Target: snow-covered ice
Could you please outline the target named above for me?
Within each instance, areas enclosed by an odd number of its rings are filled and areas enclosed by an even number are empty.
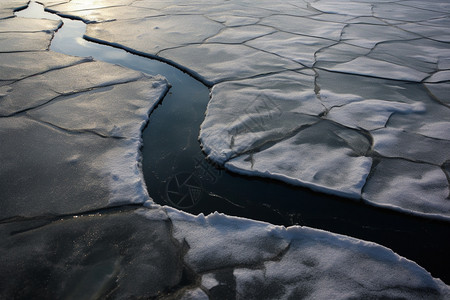
[[[47,49],[49,41],[45,38],[45,47],[41,49],[30,48],[25,45],[34,45],[35,38],[43,34],[51,36],[60,25],[61,21],[37,20],[18,18],[10,18],[0,22],[0,36],[11,25],[11,36],[20,33],[14,38],[26,46],[0,54],[1,81],[0,92],[0,135],[1,139],[0,196],[2,207],[0,219],[73,213],[126,203],[143,203],[149,199],[139,166],[140,158],[138,150],[141,146],[141,132],[148,118],[148,113],[159,101],[169,88],[165,78],[147,76],[135,71],[89,59],[72,57],[47,51],[33,51]]]
[[[290,183],[308,186],[314,190],[330,192],[344,197],[359,198],[363,186],[372,163],[372,159],[365,156],[370,146],[369,142],[365,136],[355,131],[340,127],[330,121],[322,121],[301,129],[295,135],[259,151],[249,152],[227,161],[225,166],[232,171],[247,174],[254,174],[264,177],[273,177]],[[327,132],[318,136],[317,132]]]
[[[449,197],[450,191],[446,185],[447,177],[443,169],[433,165],[393,158],[395,159],[384,159],[377,163],[364,190],[363,197],[374,204],[382,206],[390,206],[394,209],[402,209],[407,206],[406,212],[412,210],[421,212],[438,217],[450,213],[449,208],[441,200]],[[426,198],[422,197],[426,194]]]
[[[26,0],[3,0],[0,5],[0,195],[1,202],[0,291],[1,298],[29,298],[38,295],[49,298],[119,298],[171,296],[178,299],[269,298],[426,298],[449,299],[450,288],[418,265],[379,245],[306,227],[282,227],[218,214],[193,216],[171,208],[154,205],[146,192],[140,168],[140,133],[150,111],[167,91],[168,84],[161,76],[152,77],[117,66],[50,52],[47,47],[60,22],[14,18],[12,9],[26,5]],[[212,87],[212,97],[200,135],[203,147],[211,159],[238,173],[270,177],[409,213],[449,220],[449,179],[448,46],[444,33],[449,27],[450,6],[444,0],[425,3],[416,1],[346,1],[321,0],[313,2],[285,1],[215,0],[179,1],[121,0],[115,1],[41,0],[52,10],[82,18],[87,22],[89,38],[166,60],[187,70]],[[127,206],[147,202],[147,209]],[[141,30],[140,34],[130,35],[130,29]]]
[[[427,272],[412,262],[400,257],[388,249],[372,243],[305,227],[295,227],[286,228],[240,218],[226,216],[218,213],[206,216],[200,215],[195,217],[168,207],[164,207],[173,224],[174,236],[178,241],[190,245],[185,257],[187,264],[201,276],[200,286],[213,295],[226,295],[238,299],[328,299],[407,298],[412,299],[424,297],[437,298],[448,297],[449,288],[441,283],[430,279]],[[140,212],[149,218],[153,219],[150,213]]]
[[[88,38],[160,58],[187,70],[205,83],[212,86],[212,97],[200,135],[204,150],[214,162],[242,173],[266,176],[317,188],[323,191],[365,199],[363,192],[366,179],[371,180],[370,160],[378,155],[439,165],[450,159],[447,152],[440,149],[447,144],[446,123],[450,121],[448,102],[448,81],[450,49],[448,45],[449,16],[450,12],[446,1],[432,1],[426,5],[416,1],[337,1],[333,0],[307,1],[198,1],[186,3],[175,0],[158,2],[142,0],[128,5],[127,1],[117,3],[124,11],[116,10],[112,19],[112,7],[104,9],[105,19],[99,18],[98,2],[90,6],[79,1],[54,5],[54,0],[49,2],[50,9],[96,22],[87,26]],[[342,148],[333,150],[327,159],[315,159],[325,152],[324,144],[331,145],[326,140],[334,131],[323,125],[316,135],[325,139],[312,144],[302,139],[286,148],[286,141],[319,118],[330,120],[341,126],[359,130],[372,143],[373,151],[357,152],[357,156],[345,154],[346,142]],[[261,108],[252,108],[252,101],[259,101],[255,90],[267,97],[265,115],[261,117]],[[423,215],[425,211],[418,205],[400,208]],[[285,77],[287,82],[285,91],[276,92],[276,85]],[[142,10],[136,19],[130,19],[128,11],[137,7]],[[389,186],[387,193],[402,193],[399,186]],[[277,160],[264,158],[264,166],[260,166],[264,153],[271,153]],[[135,28],[139,33],[130,36],[128,28]],[[443,197],[440,204],[448,208],[449,202]],[[448,189],[449,184],[442,181],[440,189]],[[347,185],[338,181],[349,175]],[[419,149],[402,149],[415,144]],[[418,199],[427,199],[425,190]],[[428,153],[419,156],[411,152]],[[396,143],[403,143],[399,151]],[[448,214],[443,211],[442,216],[448,218]],[[409,117],[417,126],[407,121]],[[336,171],[337,164],[343,167]],[[297,71],[302,75],[291,75]],[[244,153],[249,157],[238,157]]]

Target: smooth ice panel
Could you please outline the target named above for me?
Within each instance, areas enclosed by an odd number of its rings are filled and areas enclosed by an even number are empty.
[[[372,132],[374,143],[373,150],[386,157],[390,157],[395,158],[399,157],[418,162],[424,162],[437,165],[441,165],[450,158],[450,141],[444,140],[439,140],[398,129],[384,128]],[[431,152],[430,149],[434,149]]]
[[[309,187],[316,190],[351,198],[360,198],[360,193],[370,170],[372,159],[365,156],[358,147],[362,143],[355,143],[355,141],[367,139],[362,135],[355,139],[342,138],[347,134],[359,135],[360,134],[349,129],[341,128],[324,120],[301,131],[293,137],[279,142],[273,146],[260,152],[245,154],[231,160],[224,165],[227,169],[244,174],[275,178],[290,183]]]
[[[204,40],[218,33],[224,27],[220,24],[212,21],[202,16],[173,15],[175,16],[161,16],[150,18],[128,20],[94,24],[87,27],[86,35],[92,38],[109,41],[126,46],[135,50],[151,54],[157,54],[161,51],[166,49],[194,43],[200,43]],[[133,31],[132,35],[128,34]]]
[[[245,78],[289,70],[301,69],[301,65],[288,59],[283,58],[276,55],[260,51],[244,45],[240,45],[230,44],[225,47],[221,44],[205,44],[203,45],[194,45],[161,51],[160,56],[166,58],[179,64],[181,68],[189,70],[198,76],[205,82],[210,84],[214,84],[219,82]],[[253,63],[248,64],[249,60]]]
[[[363,194],[363,198],[372,203],[378,205],[392,208],[411,213],[446,219],[450,218],[450,204],[448,200],[449,194],[449,182],[443,170],[439,167],[427,164],[410,162],[410,161],[398,159],[384,159],[377,164],[370,179],[364,189]]]
[[[258,78],[238,81],[232,81],[215,85],[211,93],[211,100],[208,106],[205,120],[201,126],[200,139],[204,150],[210,158],[219,163],[223,163],[231,157],[250,151],[258,151],[259,147],[282,140],[290,136],[303,127],[319,121],[318,115],[322,113],[325,109],[310,88],[314,85],[314,76],[293,72],[285,72],[279,74],[271,75]]]

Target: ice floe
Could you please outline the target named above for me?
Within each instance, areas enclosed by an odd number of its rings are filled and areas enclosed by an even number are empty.
[[[370,179],[364,188],[363,195],[364,199],[370,202],[384,207],[388,207],[406,212],[414,211],[423,215],[439,218],[450,213],[450,208],[448,204],[448,199],[450,191],[448,181],[445,173],[440,167],[422,163],[413,162],[402,159],[384,159],[376,164]]]
[[[298,298],[317,299],[334,298],[332,299],[397,297],[411,298],[430,297],[438,299],[448,297],[449,289],[440,282],[430,278],[427,272],[412,262],[400,257],[388,249],[372,243],[305,227],[294,227],[286,228],[215,213],[207,216],[200,215],[195,217],[166,207],[167,214],[172,221],[175,238],[181,243],[186,243],[189,247],[185,257],[187,264],[201,276],[201,287],[213,295],[222,296],[227,295],[242,299],[256,298],[279,299]]]
[[[31,23],[28,19],[18,18],[9,18],[1,21],[0,24],[0,53],[5,52],[17,52],[39,50],[47,50],[54,33],[59,27],[62,24],[61,21],[47,20],[32,20]]]
[[[138,51],[151,54],[157,54],[161,51],[167,49],[195,43],[200,43],[206,39],[218,33],[224,26],[203,16],[173,15],[175,16],[159,16],[151,18],[147,18],[128,20],[119,20],[115,22],[110,22],[88,25],[86,35],[103,40],[112,40],[116,35],[128,38],[116,42]],[[121,32],[117,32],[118,29],[124,30]],[[202,31],[197,29],[202,27]],[[132,35],[128,34],[133,31]]]
[[[450,158],[450,141],[446,140],[440,140],[422,136],[414,133],[410,133],[400,129],[384,128],[372,132],[374,141],[373,150],[386,157],[391,157],[404,158],[410,160],[421,162],[425,162],[430,164],[441,165]],[[435,151],[429,151],[430,148],[435,149]]]
[[[148,113],[159,101],[169,88],[165,78],[147,76],[135,71],[89,59],[72,57],[47,51],[30,51],[27,46],[20,46],[20,52],[0,53],[1,80],[0,93],[0,136],[2,141],[0,177],[1,219],[72,213],[126,203],[142,203],[149,199],[140,170],[140,163],[141,131],[148,118]],[[1,23],[14,21],[11,26],[19,32],[22,25],[29,35],[16,37],[24,45],[33,45],[34,39],[42,34],[52,36],[51,31],[56,29],[61,21],[30,21],[35,30],[26,23],[28,19],[12,18],[0,22]],[[42,27],[50,33],[41,32]]]
[[[13,12],[17,10],[17,9],[24,8],[27,6],[28,2],[27,0],[4,0],[3,2],[2,0],[2,4],[0,7],[0,19],[5,19],[12,18],[13,16]]]
[[[315,62],[315,56],[318,51],[336,43],[334,41],[318,38],[306,36],[301,36],[284,32],[276,32],[276,33],[255,39],[246,43],[246,44],[255,48],[279,55],[283,57],[291,59],[307,67],[312,67]]]
[[[184,271],[182,246],[173,239],[169,221],[151,221],[131,211],[105,211],[100,213],[82,214],[59,219],[45,219],[5,224],[0,224],[0,235],[3,241],[0,247],[0,253],[5,259],[0,260],[1,297],[23,299],[38,297],[51,299],[62,298],[91,299],[108,298],[121,299],[139,297],[152,298],[168,292],[179,285],[182,280]]]
[[[227,161],[225,167],[230,170],[241,173],[275,178],[293,184],[300,184],[322,192],[334,193],[344,197],[355,198],[360,198],[361,189],[364,185],[367,175],[370,170],[372,159],[365,156],[370,144],[366,137],[362,134],[336,125],[330,122],[322,121],[322,122],[308,126],[290,138],[282,140],[255,153],[249,152]]]

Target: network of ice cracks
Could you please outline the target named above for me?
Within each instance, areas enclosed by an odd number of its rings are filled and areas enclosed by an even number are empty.
[[[445,1],[356,1],[132,1],[123,0],[109,3],[77,1],[61,4],[57,1],[44,1],[52,10],[79,17],[89,23],[86,36],[90,39],[117,45],[170,61],[189,71],[212,88],[211,99],[200,135],[203,149],[211,160],[234,172],[275,178],[317,190],[363,200],[369,203],[433,217],[448,219],[450,215],[449,189],[450,131],[449,95],[450,87],[450,4]]]
[[[182,299],[258,298],[335,299],[386,297],[447,299],[450,295],[450,288],[414,263],[376,244],[304,227],[283,227],[217,214],[194,217],[171,208],[152,205],[146,192],[139,166],[140,134],[149,112],[169,89],[166,80],[85,58],[72,57],[48,51],[51,36],[61,23],[57,21],[15,18],[12,11],[27,4],[27,0],[7,0],[0,3],[0,199],[1,203],[0,290],[2,297],[29,298],[36,294],[47,298],[148,297],[167,295]],[[449,37],[447,32],[450,4],[435,2],[398,1],[394,2],[290,1],[64,1],[40,1],[59,13],[77,16],[89,22],[87,37],[164,58],[187,69],[212,87],[212,97],[201,132],[202,145],[210,158],[235,171],[274,177],[350,197],[362,197],[368,201],[437,216],[448,217],[448,124]],[[147,202],[146,208],[115,211],[104,207]]]

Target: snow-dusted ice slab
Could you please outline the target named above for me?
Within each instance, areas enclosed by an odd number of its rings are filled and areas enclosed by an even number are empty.
[[[202,125],[200,135],[200,141],[209,141],[209,145],[203,145],[204,150],[212,160],[223,163],[232,157],[251,151],[255,151],[266,144],[275,142],[286,138],[305,126],[310,125],[319,121],[318,115],[325,111],[325,109],[312,91],[307,88],[314,85],[314,76],[308,72],[297,72],[289,71],[278,74],[270,75],[252,79],[225,82],[214,86],[211,93],[211,100],[206,111],[206,119]],[[220,148],[220,152],[215,150]]]
[[[195,217],[166,207],[167,215],[172,220],[174,237],[181,243],[185,242],[189,247],[185,257],[186,262],[202,278],[198,282],[200,288],[207,291],[212,299],[228,298],[245,299],[335,299],[400,298],[413,299],[417,298],[444,299],[450,296],[450,289],[439,280],[435,280],[423,269],[414,263],[399,256],[388,249],[372,243],[305,227],[295,227],[286,228],[249,220],[230,217],[216,213],[208,216],[199,215]],[[146,212],[150,220],[159,219]]]
[[[52,105],[36,109],[27,113],[32,117],[54,125],[63,128],[74,131],[91,131],[103,136],[112,137],[128,137],[139,139],[143,128],[147,120],[149,111],[148,106],[148,99],[159,99],[167,87],[165,79],[160,79],[156,78],[155,80],[143,80],[135,81],[124,84],[117,84],[110,87],[100,88],[93,92],[86,92],[71,96],[60,97],[57,102]],[[126,97],[127,101],[120,101]]]
[[[43,105],[59,97],[89,90],[137,80],[144,77],[140,73],[108,64],[89,61],[82,61],[82,63],[60,69],[50,71],[23,79],[2,87],[3,97],[3,101],[0,107],[0,116],[7,116]],[[92,76],[93,70],[97,73],[97,76]]]
[[[49,45],[52,38],[52,34],[47,32],[27,33],[11,33],[0,33],[0,53],[4,52],[31,51],[48,50]]]
[[[0,118],[1,127],[0,132],[2,143],[0,154],[0,160],[2,164],[0,168],[0,201],[2,209],[0,213],[0,220],[19,216],[26,217],[71,213],[90,210],[112,205],[127,203],[140,203],[149,199],[138,167],[140,141],[135,139],[124,139],[104,138],[92,133],[85,133],[73,132],[31,120],[26,117],[12,117],[10,118]]]
[[[0,19],[6,18],[5,19],[13,17],[13,13],[16,9],[26,7],[26,6],[28,2],[27,0],[3,0],[0,6]]]
[[[381,162],[377,163],[370,180],[364,189],[363,194],[364,199],[379,206],[388,207],[398,210],[409,212],[413,211],[418,212],[426,216],[433,216],[437,218],[441,218],[450,214],[450,204],[448,198],[450,194],[449,182],[443,168],[422,163],[417,163],[399,159],[383,159]]]
[[[390,116],[395,113],[402,114],[407,114],[425,112],[424,106],[422,103],[410,104],[390,101],[374,100],[364,100],[360,102],[352,102],[346,105],[337,107],[331,109],[326,118],[348,127],[357,129],[361,128],[367,130],[373,130],[385,127],[386,124]]]
[[[283,57],[291,59],[307,67],[312,67],[315,62],[315,53],[321,49],[332,45],[336,42],[330,40],[307,36],[303,36],[282,32],[278,32],[249,41],[246,44],[259,49],[279,55]]]
[[[142,203],[149,199],[140,170],[139,162],[140,134],[150,111],[167,91],[168,85],[164,78],[147,76],[121,67],[62,55],[51,52],[0,53],[0,69],[7,71],[2,79],[8,79],[0,88],[0,136],[2,146],[0,150],[0,192],[1,206],[0,219],[73,213],[126,203]],[[33,65],[28,70],[25,65],[32,61]]]
[[[28,19],[20,18],[11,18],[0,21],[0,53],[5,52],[17,52],[39,50],[47,50],[49,46],[55,30],[57,30],[62,23],[60,21],[44,20],[32,20],[31,23]]]
[[[359,198],[372,162],[371,158],[364,156],[370,147],[370,143],[365,136],[355,131],[337,126],[331,122],[323,121],[307,127],[291,138],[280,141],[272,146],[254,153],[247,153],[226,162],[225,167],[230,170],[245,174],[253,174],[263,177],[272,177],[293,184],[306,186],[318,191],[332,193],[345,197],[354,198]]]
[[[18,33],[23,32],[36,32],[53,31],[57,29],[62,23],[61,21],[51,20],[32,19],[24,18],[20,18],[14,17],[16,18],[11,18],[4,20],[0,21],[0,33],[7,32],[14,32]]]
[[[201,131],[200,138],[204,150],[214,162],[243,173],[279,178],[332,193],[364,198],[360,192],[371,171],[370,165],[373,155],[401,158],[428,163],[432,167],[450,160],[447,151],[441,151],[439,147],[447,147],[448,134],[445,133],[449,119],[449,57],[448,34],[450,28],[448,3],[444,0],[424,3],[417,1],[344,1],[330,0],[308,1],[282,1],[200,0],[187,3],[176,0],[168,1],[119,1],[114,8],[108,3],[86,3],[79,1],[58,5],[53,0],[48,2],[50,9],[100,23],[88,24],[87,37],[170,61],[212,87],[212,98]],[[287,146],[285,142],[319,119],[332,120],[338,126],[348,127],[359,131],[371,145],[366,150],[356,149],[340,137],[330,144],[327,131],[316,131],[318,142],[301,139]],[[263,105],[271,108],[252,107],[257,90],[267,92]],[[304,76],[310,76],[308,80],[289,75],[289,70],[301,71]],[[142,9],[136,19],[130,19],[129,10]],[[426,211],[416,206],[403,209],[422,214]],[[392,193],[401,193],[401,185],[389,187]],[[275,92],[277,83],[285,92]],[[344,184],[346,174],[351,174],[348,183]],[[417,148],[408,151],[409,142]],[[138,33],[130,36],[129,28]],[[269,152],[275,159],[268,159]]]

